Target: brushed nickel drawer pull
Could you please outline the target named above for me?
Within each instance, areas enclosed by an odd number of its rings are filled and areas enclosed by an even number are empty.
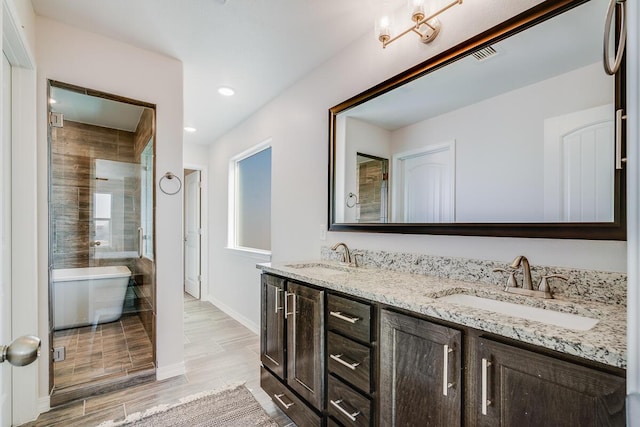
[[[356,417],[362,412],[358,411],[351,413],[350,412],[346,410],[340,405],[343,401],[342,399],[335,401],[330,399],[330,403],[335,407],[343,414],[348,417],[351,421],[355,422],[356,421]]]
[[[449,345],[444,345],[443,348],[443,379],[442,392],[444,396],[448,396],[448,389],[453,387],[454,384],[448,381],[449,361],[449,354],[455,351],[448,346]]]
[[[281,404],[283,405],[285,410],[289,409],[289,408],[295,404],[295,402],[290,402],[292,403],[287,404],[281,399],[284,395],[284,393],[280,394],[275,394],[273,395],[276,400]]]
[[[482,369],[481,376],[482,374],[481,381],[482,385],[481,386],[482,411],[482,415],[487,415],[487,407],[491,405],[492,402],[488,399],[488,369],[491,365],[491,362],[486,359],[487,358],[482,358]]]
[[[286,292],[285,290],[284,295],[284,317],[286,320],[290,316],[295,316],[296,307],[296,303],[295,298],[296,297],[295,293],[291,292]],[[290,295],[292,298],[293,311],[291,312],[287,311],[289,310],[288,299]]]
[[[352,370],[356,370],[357,366],[361,365],[360,364],[359,362],[349,363],[342,359],[343,354],[339,354],[335,355],[334,354],[330,354],[330,358],[351,369]]]
[[[281,289],[276,288],[275,297],[275,314],[277,314],[279,310],[283,308],[283,307],[279,305],[279,301],[280,299],[279,297],[280,293],[285,292]]]
[[[342,312],[336,311],[332,311],[331,310],[330,315],[337,318],[348,322],[354,324],[358,321],[361,320],[359,317],[349,317],[342,314]]]

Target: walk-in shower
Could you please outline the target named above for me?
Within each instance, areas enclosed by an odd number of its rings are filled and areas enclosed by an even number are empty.
[[[55,405],[86,396],[155,378],[155,337],[154,306],[155,276],[153,226],[154,212],[153,167],[155,112],[153,105],[135,101],[58,82],[49,81],[50,130],[49,137],[49,258],[50,342],[53,353],[51,365],[51,404]]]

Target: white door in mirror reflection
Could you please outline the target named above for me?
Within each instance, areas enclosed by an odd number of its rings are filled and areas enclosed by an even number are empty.
[[[592,222],[611,222],[614,218],[614,110],[611,104],[555,117],[545,120],[545,194],[544,201],[545,221]]]
[[[416,223],[431,223],[454,222],[455,193],[454,189],[455,165],[455,141],[442,144],[432,145],[416,150],[397,154],[393,156],[393,163],[395,174],[395,179],[393,185],[393,222]]]

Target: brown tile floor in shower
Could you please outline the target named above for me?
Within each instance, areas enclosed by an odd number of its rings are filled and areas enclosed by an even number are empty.
[[[65,361],[54,362],[54,377],[55,391],[100,379],[113,378],[148,369],[154,369],[152,344],[137,315],[125,315],[119,321],[103,324],[54,332],[54,348],[65,347]]]

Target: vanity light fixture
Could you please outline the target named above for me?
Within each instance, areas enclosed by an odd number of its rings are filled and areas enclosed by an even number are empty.
[[[433,13],[429,15],[425,4],[425,0],[408,0],[409,11],[413,25],[397,35],[392,37],[390,14],[384,14],[376,20],[375,30],[378,39],[382,44],[385,49],[387,45],[409,33],[413,32],[419,36],[422,43],[429,43],[436,38],[440,30],[440,23],[437,18],[441,14],[452,7],[458,4],[462,4],[462,0],[455,0]]]
[[[196,132],[197,129],[193,127],[184,127],[184,130],[187,132],[192,133]]]
[[[235,93],[234,89],[233,89],[229,87],[221,87],[219,88],[218,89],[218,93],[224,96],[225,96],[229,97],[234,95]]]

